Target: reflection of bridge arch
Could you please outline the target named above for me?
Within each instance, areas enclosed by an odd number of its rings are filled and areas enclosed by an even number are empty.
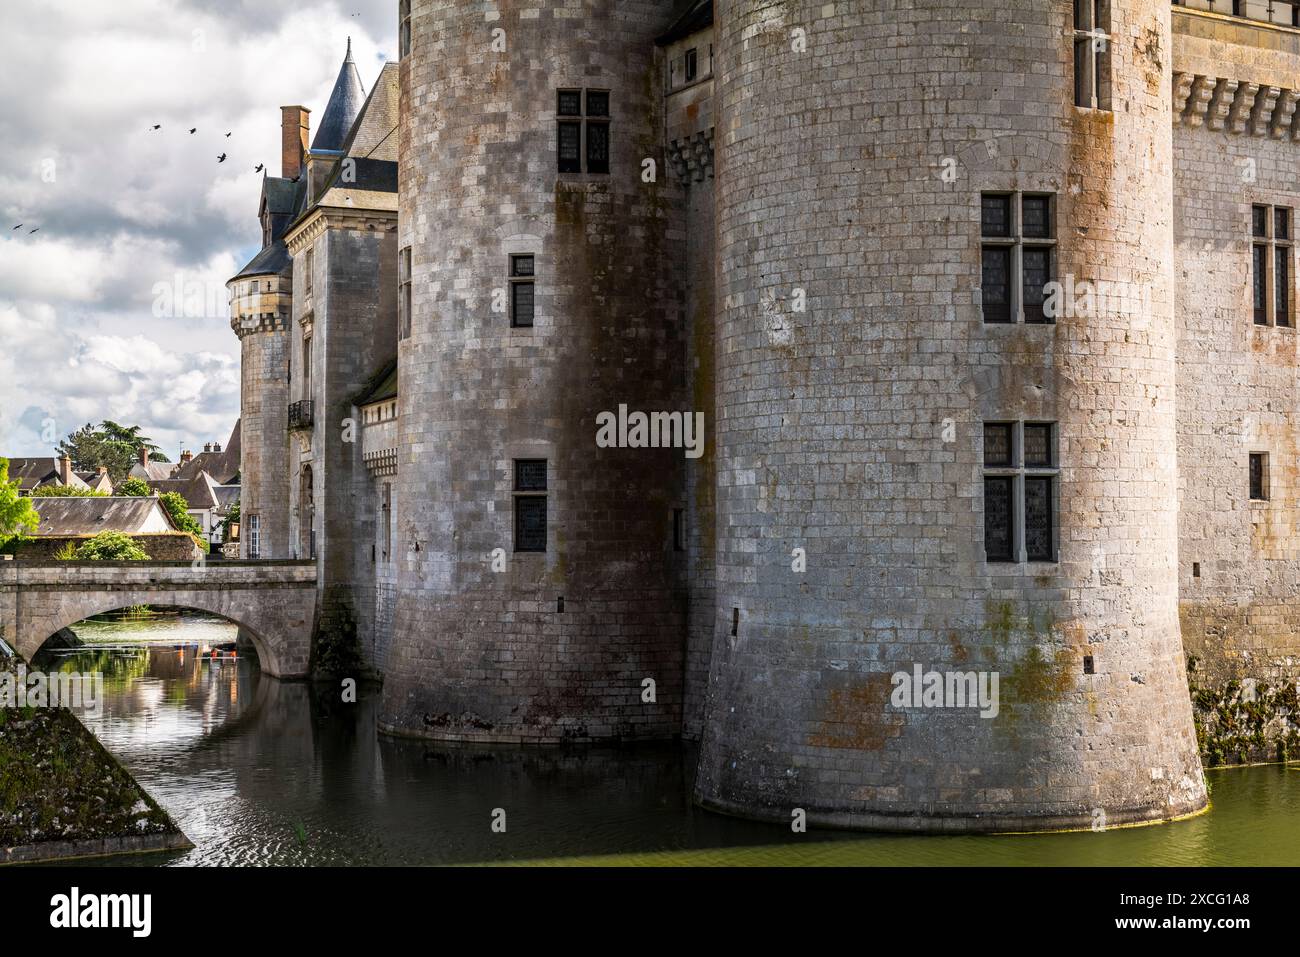
[[[222,561],[194,563],[148,562],[36,562],[17,561],[0,564],[0,636],[28,661],[53,634],[89,617],[138,604],[168,605],[205,611],[236,623],[252,638],[263,671],[277,677],[297,677],[307,674],[314,621],[316,576],[314,563],[275,561]]]

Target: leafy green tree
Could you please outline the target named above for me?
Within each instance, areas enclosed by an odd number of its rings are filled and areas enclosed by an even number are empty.
[[[206,552],[210,549],[210,543],[204,538],[202,526],[186,511],[189,507],[187,500],[178,492],[168,492],[162,494],[159,498],[160,503],[177,527],[181,530],[189,533],[199,547]]]
[[[69,455],[77,471],[93,471],[102,466],[107,468],[111,479],[115,484],[126,477],[137,460],[138,452],[142,447],[150,451],[150,461],[168,462],[149,437],[140,435],[140,426],[127,427],[106,419],[98,426],[88,423],[58,444],[59,455]]]
[[[8,459],[0,458],[0,552],[10,550],[28,535],[36,531],[40,519],[30,499],[19,495],[19,483],[16,479],[11,481],[8,474],[9,464]]]
[[[77,561],[132,561],[149,560],[149,556],[139,544],[122,532],[108,530],[100,533],[77,547],[75,554]]]
[[[129,477],[114,486],[113,497],[149,497],[154,493],[145,480],[134,477]]]
[[[32,497],[108,497],[107,493],[92,489],[67,486],[44,485],[34,489],[31,493]]]

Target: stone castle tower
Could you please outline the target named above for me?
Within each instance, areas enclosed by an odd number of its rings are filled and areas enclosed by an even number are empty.
[[[1278,458],[1300,438],[1290,416],[1269,415],[1227,447],[1232,415],[1266,391],[1277,409],[1295,373],[1291,190],[1285,171],[1300,136],[1294,31],[1152,0],[868,4],[801,0],[585,0],[524,10],[482,2],[400,0],[401,64],[389,66],[319,171],[296,175],[285,250],[232,281],[245,348],[245,464],[286,454],[283,475],[264,474],[269,555],[317,558],[322,634],[353,624],[363,662],[384,679],[381,723],[387,731],[457,741],[546,743],[681,736],[701,739],[695,797],[707,807],[784,822],[799,807],[817,824],[901,830],[1042,830],[1160,820],[1206,805],[1182,642],[1216,679],[1295,680],[1291,609],[1300,595],[1247,573],[1257,558],[1287,561],[1292,484]],[[702,413],[707,437],[698,453],[597,441],[600,416],[630,411]],[[915,672],[998,678],[997,708],[896,697]],[[1215,236],[1215,295],[1198,296],[1183,264],[1204,258]],[[1260,179],[1243,191],[1216,162],[1258,153]],[[250,390],[267,411],[282,402],[292,446],[253,413]],[[1185,169],[1216,169],[1216,202],[1203,204],[1175,155]],[[258,298],[282,294],[287,330],[262,318]],[[284,389],[268,382],[278,348],[293,358]],[[1236,356],[1228,386],[1208,377],[1223,355]],[[1275,271],[1251,276],[1264,248]],[[1232,557],[1215,560],[1207,526]],[[363,181],[339,181],[352,158]]]

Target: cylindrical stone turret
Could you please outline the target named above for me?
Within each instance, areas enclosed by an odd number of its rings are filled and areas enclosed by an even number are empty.
[[[281,271],[238,276],[227,284],[230,291],[231,325],[241,342],[240,558],[288,558],[289,512],[285,477],[289,459],[287,423],[288,389],[288,330],[291,290],[290,265],[286,254],[271,263]]]
[[[718,621],[696,795],[707,807],[788,822],[800,807],[815,824],[906,830],[1008,830],[1099,826],[1174,817],[1205,806],[1177,618],[1169,4],[1162,0],[1117,0],[1105,5],[1055,0],[889,4],[720,0],[716,5],[718,84]],[[988,691],[982,703],[957,698],[965,689]]]
[[[400,419],[397,538],[398,596],[381,720],[388,730],[448,738],[539,742],[672,736],[680,730],[684,603],[673,537],[674,510],[681,507],[684,448],[601,447],[596,440],[601,413],[686,411],[675,225],[681,213],[660,155],[664,95],[655,82],[655,38],[671,21],[672,0],[604,0],[530,10],[484,2],[414,0],[402,69],[399,231],[408,329],[399,345]]]

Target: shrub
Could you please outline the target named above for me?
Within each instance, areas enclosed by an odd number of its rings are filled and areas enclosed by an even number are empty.
[[[71,486],[44,485],[35,489],[31,492],[32,497],[108,497],[107,493],[87,488],[82,488]]]
[[[87,561],[126,561],[149,560],[149,556],[138,543],[123,533],[115,531],[104,531],[78,546],[75,553],[76,560]]]
[[[116,485],[113,492],[114,497],[148,497],[153,494],[152,489],[144,480],[134,477],[129,477]]]

